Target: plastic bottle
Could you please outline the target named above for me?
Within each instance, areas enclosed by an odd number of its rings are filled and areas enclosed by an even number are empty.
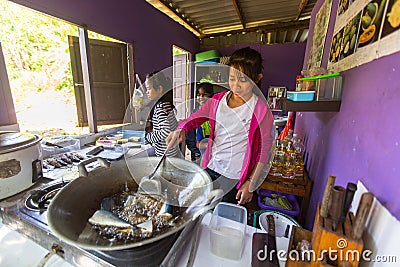
[[[143,105],[144,96],[144,92],[142,90],[142,84],[138,75],[137,73],[136,75],[136,79],[134,92],[132,98],[132,106],[135,108],[141,108]]]
[[[297,177],[301,177],[303,176],[304,168],[304,161],[303,157],[304,149],[304,145],[301,139],[297,137],[297,134],[295,134],[293,138],[294,139],[294,143],[293,145],[296,151],[295,168],[295,176]]]
[[[302,91],[302,81],[298,80],[305,77],[302,75],[297,75],[296,78],[296,86],[295,91]]]
[[[292,142],[293,140],[293,136],[294,132],[291,128],[288,132],[288,133],[284,140],[288,142]]]
[[[222,82],[221,72],[218,72],[217,78],[217,82],[220,83]]]
[[[272,162],[271,169],[270,167],[269,175],[274,176],[281,176],[281,173],[283,153],[280,148],[282,144],[281,145],[281,140],[276,140],[276,147],[274,153],[274,158]]]
[[[296,152],[291,141],[288,141],[287,146],[285,151],[284,162],[284,168],[282,174],[282,176],[283,178],[292,179],[295,177],[295,168]]]

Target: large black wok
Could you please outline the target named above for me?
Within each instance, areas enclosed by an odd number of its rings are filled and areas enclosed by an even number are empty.
[[[221,190],[212,190],[212,183],[207,173],[194,163],[178,158],[167,158],[158,172],[163,190],[163,194],[167,196],[168,203],[182,210],[181,219],[165,233],[136,242],[127,240],[123,244],[111,242],[107,239],[97,238],[82,239],[82,232],[88,230],[88,220],[95,212],[101,208],[101,202],[104,198],[128,189],[137,191],[139,179],[149,174],[160,159],[159,157],[143,157],[145,158],[129,159],[114,162],[109,166],[102,167],[86,174],[85,163],[80,167],[83,171],[80,177],[72,181],[61,190],[50,203],[48,210],[47,219],[51,231],[59,238],[68,243],[88,249],[105,250],[117,250],[137,247],[157,241],[177,232],[183,228],[199,215],[215,206],[222,196]],[[93,230],[93,234],[97,233]]]

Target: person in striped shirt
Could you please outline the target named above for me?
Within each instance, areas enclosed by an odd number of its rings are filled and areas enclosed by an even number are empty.
[[[164,154],[167,147],[165,140],[168,135],[177,128],[178,123],[175,114],[175,108],[173,104],[173,93],[171,80],[160,71],[156,71],[147,75],[145,83],[147,89],[146,93],[149,98],[154,101],[154,105],[150,113],[152,126],[152,131],[146,133],[145,138],[146,142],[151,144],[155,149],[155,156],[161,156]],[[178,147],[172,147],[167,151],[167,156],[178,156],[180,151],[179,151]]]

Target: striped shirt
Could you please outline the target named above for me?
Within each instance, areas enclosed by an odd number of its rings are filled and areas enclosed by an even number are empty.
[[[153,131],[145,134],[145,140],[154,146],[156,156],[162,156],[164,153],[167,147],[165,140],[169,133],[173,131],[177,128],[178,123],[176,118],[174,112],[172,105],[168,102],[159,102],[155,105],[152,119]],[[168,151],[167,156],[174,156],[178,155],[178,147],[174,147]]]

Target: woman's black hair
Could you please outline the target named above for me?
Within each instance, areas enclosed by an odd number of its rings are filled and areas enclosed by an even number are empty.
[[[153,125],[152,120],[155,106],[160,102],[164,102],[163,103],[167,102],[170,104],[171,108],[172,109],[168,112],[173,112],[175,108],[173,104],[173,92],[172,83],[170,78],[165,76],[162,72],[158,71],[153,71],[153,72],[146,75],[146,79],[151,83],[156,90],[160,90],[159,89],[161,85],[163,90],[162,95],[159,99],[154,102],[152,100],[152,107],[148,116],[146,128],[145,127],[146,132],[152,131]]]
[[[245,47],[237,50],[230,56],[229,63],[228,65],[240,71],[245,74],[260,88],[261,86],[261,80],[258,80],[258,75],[262,73],[263,67],[263,60],[261,54],[257,51],[249,47]]]
[[[156,102],[156,104],[160,102],[169,102],[173,108],[173,91],[171,79],[163,74],[163,72],[158,71],[154,71],[151,73],[146,75],[146,79],[151,83],[156,90],[159,90],[160,85],[161,86],[163,91],[161,96]]]
[[[203,82],[198,85],[196,91],[197,89],[197,95],[198,93],[200,88],[203,88],[206,93],[208,93],[210,98],[214,95],[213,85],[211,83],[207,82]]]

